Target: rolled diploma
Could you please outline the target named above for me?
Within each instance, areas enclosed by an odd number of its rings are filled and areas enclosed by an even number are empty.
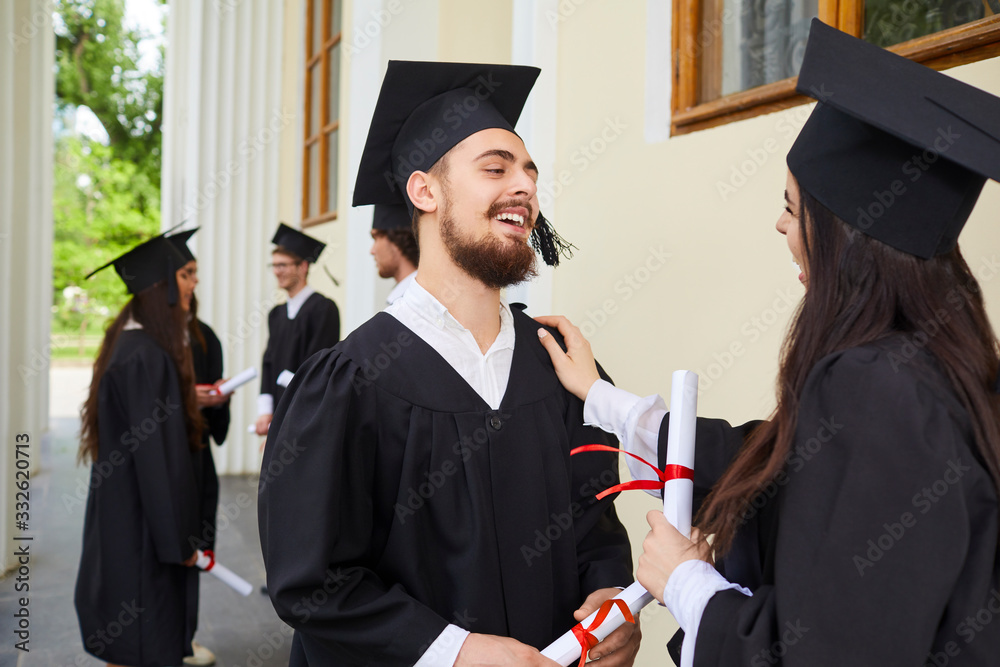
[[[668,439],[667,464],[677,464],[693,469],[694,456],[698,377],[696,373],[681,370],[673,373],[672,382]],[[690,538],[693,485],[692,480],[669,480],[664,488],[664,516],[684,535]],[[575,635],[570,630],[545,648],[540,654],[566,667],[579,660],[581,653],[581,646]],[[624,600],[633,615],[655,599],[639,582],[635,582],[614,598]],[[626,621],[617,607],[613,608],[600,626],[589,632],[601,642]],[[597,614],[596,610],[579,624],[589,628]]]
[[[672,381],[666,462],[667,466],[678,465],[693,470],[694,464],[698,382],[698,375],[692,371],[681,370],[673,372]],[[693,495],[693,479],[673,479],[666,482],[663,496],[665,518],[686,537],[690,537],[691,530]]]
[[[235,590],[243,596],[249,596],[253,590],[253,586],[248,582],[221,564],[215,562],[207,571]],[[199,549],[196,565],[199,569],[206,570],[212,562],[212,558]]]
[[[229,394],[242,385],[257,377],[257,372],[254,367],[250,367],[241,372],[220,385],[210,393],[224,395]]]

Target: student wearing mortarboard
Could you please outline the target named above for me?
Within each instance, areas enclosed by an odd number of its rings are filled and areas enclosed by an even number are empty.
[[[535,257],[529,237],[537,238],[546,260],[557,260],[559,241],[538,213],[535,166],[513,128],[539,70],[530,67],[390,61],[359,170],[354,205],[401,203],[420,214],[415,228],[421,251],[419,275],[402,296],[332,349],[315,356],[297,372],[277,413],[265,448],[263,470],[282,468],[280,474],[262,476],[259,499],[261,539],[270,596],[279,615],[296,629],[291,665],[553,665],[538,652],[631,581],[631,547],[609,497],[597,502],[591,487],[599,480],[618,481],[615,456],[569,457],[573,446],[616,441],[582,422],[582,403],[561,387],[529,317],[507,305],[500,291],[533,275]],[[590,651],[606,665],[631,665],[638,647],[639,633],[630,623]]]
[[[806,292],[783,346],[776,408],[769,420],[734,428],[720,420],[698,419],[694,476],[698,535],[691,543],[654,511],[638,569],[638,580],[671,610],[685,632],[678,664],[695,666],[775,664],[790,666],[995,665],[1000,654],[1000,559],[998,552],[1000,460],[1000,397],[996,392],[1000,346],[988,320],[978,284],[957,247],[957,238],[987,178],[1000,179],[1000,99],[814,21],[798,82],[798,92],[821,99],[789,153],[785,211],[776,224],[801,268]],[[561,379],[583,399],[587,419],[621,435],[624,448],[665,466],[667,421],[660,397],[641,399],[599,381],[580,332],[562,319],[570,356],[545,339]],[[718,572],[705,562],[712,548],[720,558]],[[716,535],[710,548],[703,536]]]
[[[198,303],[196,294],[192,293],[188,318],[186,335],[191,351],[198,405],[203,417],[202,442],[203,446],[196,474],[199,492],[202,519],[200,529],[200,539],[196,544],[197,548],[204,550],[214,550],[219,492],[219,483],[210,446],[210,438],[215,440],[217,445],[223,445],[227,435],[230,421],[229,396],[209,393],[223,382],[223,359],[221,342],[211,328],[197,317]],[[184,268],[197,284],[198,262],[186,243],[199,228],[168,235],[167,239],[172,242],[185,261]],[[192,642],[194,655],[184,658],[184,665],[210,665],[215,663],[215,656],[210,650],[196,642]]]
[[[304,361],[317,352],[335,345],[340,337],[340,316],[336,303],[313,289],[307,283],[309,267],[314,264],[325,247],[324,243],[282,223],[271,240],[276,246],[272,253],[271,266],[280,288],[288,292],[287,302],[272,309],[268,317],[269,337],[263,358],[256,430],[258,435],[266,435],[275,409],[284,391],[285,382],[282,377],[292,375]]]
[[[402,204],[391,205],[378,203],[374,208],[372,234],[373,243],[370,252],[375,261],[380,278],[392,278],[397,282],[387,298],[389,306],[399,299],[416,277],[416,273],[419,262],[419,249],[412,228],[412,217],[406,206]]]
[[[115,666],[175,666],[192,653],[192,638],[198,603],[198,571],[194,566],[201,521],[196,471],[202,454],[201,417],[198,409],[189,347],[184,339],[195,280],[186,267],[184,258],[170,241],[160,236],[142,243],[104,267],[113,265],[132,297],[108,328],[95,363],[90,391],[82,409],[80,461],[91,463],[91,481],[86,505],[81,556],[74,598],[85,651]],[[108,636],[109,619],[121,619],[119,636]]]

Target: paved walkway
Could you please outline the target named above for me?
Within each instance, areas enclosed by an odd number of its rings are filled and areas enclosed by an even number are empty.
[[[72,599],[80,551],[88,469],[75,465],[79,428],[78,405],[89,384],[89,369],[57,367],[52,370],[52,427],[41,448],[41,471],[31,480],[31,549],[29,606],[30,620],[30,653],[15,650],[13,613],[17,608],[13,576],[0,579],[0,667],[88,667],[106,664],[84,653]],[[278,619],[267,597],[258,592],[265,579],[256,523],[256,486],[246,475],[221,477],[220,502],[216,551],[220,561],[253,584],[256,590],[245,599],[208,574],[201,577],[199,628],[196,639],[216,653],[218,667],[273,667],[287,665],[291,630]]]

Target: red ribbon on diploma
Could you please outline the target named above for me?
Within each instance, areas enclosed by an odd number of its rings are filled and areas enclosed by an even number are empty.
[[[622,491],[636,489],[661,490],[667,481],[678,479],[693,479],[693,469],[674,464],[667,465],[665,470],[661,470],[641,457],[631,453],[611,446],[596,444],[591,444],[575,448],[569,453],[573,455],[584,452],[599,451],[604,451],[627,455],[641,462],[656,472],[660,481],[646,480],[635,480],[618,484],[607,489],[598,494],[596,498],[601,499],[610,494]]]
[[[208,556],[210,560],[208,565],[204,569],[205,572],[211,571],[215,564],[215,558],[213,550],[204,550],[203,553]]]
[[[627,622],[635,623],[634,617],[624,600],[616,598],[610,598],[601,605],[593,622],[589,627],[584,628],[580,622],[572,628],[572,632],[581,645],[581,657],[578,667],[584,667],[589,650],[598,644],[599,640],[590,632],[600,626],[613,608],[617,606]]]

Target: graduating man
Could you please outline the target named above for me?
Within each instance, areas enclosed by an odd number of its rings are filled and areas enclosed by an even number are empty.
[[[282,395],[289,376],[293,374],[303,362],[318,351],[333,346],[339,341],[340,325],[339,310],[334,302],[316,291],[307,284],[309,266],[317,261],[326,244],[282,223],[271,240],[276,246],[272,253],[272,269],[280,287],[288,293],[287,302],[272,309],[268,316],[269,338],[263,358],[256,430],[258,435],[266,435],[276,406]]]
[[[371,233],[373,243],[370,252],[375,261],[380,278],[393,278],[397,284],[386,298],[389,305],[397,301],[415,279],[419,258],[419,250],[412,228],[412,216],[405,205],[378,204],[374,207],[373,226]]]
[[[278,411],[265,450],[259,500],[260,531],[269,592],[278,614],[296,629],[291,665],[554,665],[538,652],[631,581],[631,547],[609,497],[597,502],[594,494],[618,481],[615,455],[569,456],[575,446],[616,441],[582,422],[582,402],[561,388],[531,318],[507,305],[500,289],[531,277],[535,263],[529,235],[553,263],[559,240],[537,212],[537,169],[513,128],[539,70],[516,66],[390,62],[360,166],[354,205],[402,202],[419,212],[420,272],[403,296],[331,350],[319,354],[297,372]],[[638,647],[639,631],[627,623],[589,653],[607,665],[631,665]]]

